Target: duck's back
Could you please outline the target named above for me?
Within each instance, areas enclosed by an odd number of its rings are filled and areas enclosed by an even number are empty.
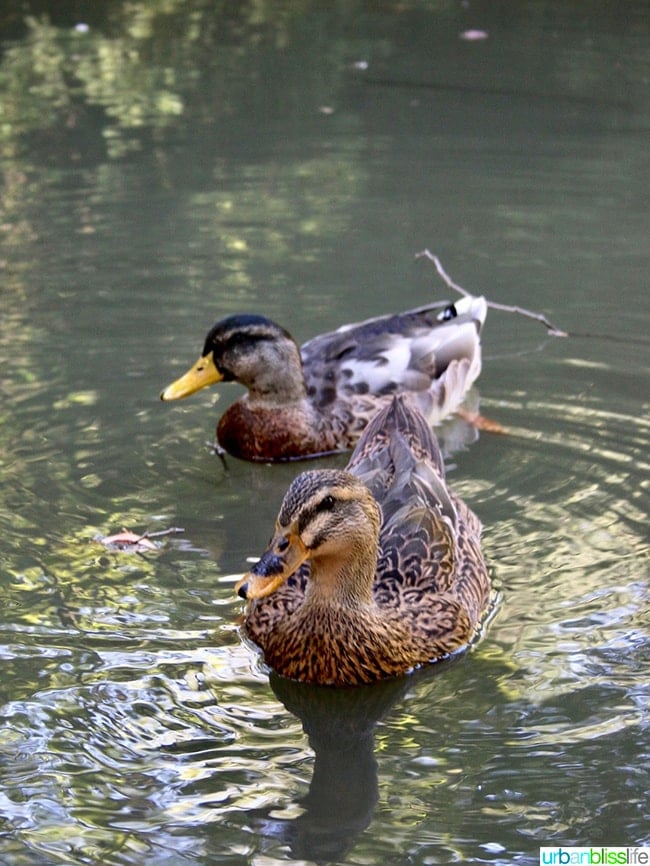
[[[474,512],[447,487],[443,459],[433,431],[409,398],[401,394],[375,416],[364,432],[347,468],[363,480],[378,501],[383,515],[375,590],[375,598],[381,605],[426,609],[427,600],[441,594],[459,601],[466,609],[471,622],[479,619],[488,601],[490,584],[480,545],[481,524]]]

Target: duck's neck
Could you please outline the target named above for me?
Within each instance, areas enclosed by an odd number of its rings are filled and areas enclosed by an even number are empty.
[[[298,347],[288,342],[268,349],[262,347],[260,362],[256,364],[253,376],[240,376],[240,380],[248,389],[250,402],[284,404],[301,402],[307,396],[301,358]]]
[[[306,390],[301,369],[299,376],[294,370],[287,370],[280,381],[276,380],[277,373],[272,374],[272,376],[259,378],[249,389],[249,398],[250,402],[270,403],[275,405],[280,404],[298,403],[306,398]]]
[[[311,561],[311,572],[305,596],[305,604],[309,606],[345,609],[357,609],[374,605],[372,587],[376,571],[376,546],[372,550],[368,544],[352,542],[344,557],[333,554],[314,557]]]

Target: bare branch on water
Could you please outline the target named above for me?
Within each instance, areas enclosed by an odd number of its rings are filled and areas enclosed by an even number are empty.
[[[171,527],[165,530],[153,531],[148,531],[143,534],[140,538],[147,538],[147,539],[160,537],[169,535],[174,534],[183,533],[185,530],[179,527]]]
[[[549,334],[559,337],[568,337],[569,333],[558,327],[544,316],[542,313],[534,312],[518,306],[507,305],[492,301],[487,300],[487,306],[492,309],[496,309],[506,312],[518,314],[538,321],[546,327]],[[437,255],[431,253],[427,248],[422,251],[415,254],[415,260],[425,258],[432,262],[441,278],[449,288],[466,297],[472,294],[461,286],[454,282],[444,269]]]

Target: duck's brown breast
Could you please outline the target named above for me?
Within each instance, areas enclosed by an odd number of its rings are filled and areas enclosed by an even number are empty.
[[[279,461],[295,459],[341,450],[333,431],[326,423],[325,419],[317,417],[307,404],[293,404],[289,406],[279,406],[251,405],[245,397],[233,404],[224,414],[217,427],[217,437],[220,444],[227,452],[238,458],[255,461]]]

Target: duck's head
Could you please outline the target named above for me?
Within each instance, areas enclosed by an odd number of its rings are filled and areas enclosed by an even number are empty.
[[[237,593],[244,599],[262,598],[271,594],[307,560],[311,561],[309,594],[343,604],[365,603],[371,600],[371,587],[375,572],[378,540],[381,521],[380,509],[370,491],[355,475],[341,470],[316,470],[300,474],[289,487],[277,518],[275,532],[266,551],[250,572],[243,577],[236,586]]]
[[[168,401],[184,398],[209,385],[223,381],[238,381],[258,397],[272,396],[281,393],[286,400],[285,391],[293,398],[296,388],[300,393],[303,386],[302,365],[299,349],[290,334],[280,326],[263,316],[252,314],[236,314],[227,317],[216,323],[207,334],[202,353],[198,360],[186,373],[163,390],[161,400]]]

